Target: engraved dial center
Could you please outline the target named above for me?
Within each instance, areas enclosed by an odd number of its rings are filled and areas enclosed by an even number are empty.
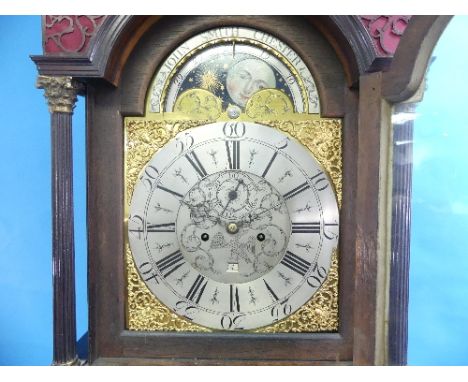
[[[291,229],[291,220],[284,199],[274,187],[264,179],[254,174],[238,170],[227,170],[208,175],[198,182],[187,192],[179,209],[176,224],[176,232],[182,253],[187,262],[205,277],[224,283],[243,283],[258,279],[266,274],[282,260],[288,243]]]

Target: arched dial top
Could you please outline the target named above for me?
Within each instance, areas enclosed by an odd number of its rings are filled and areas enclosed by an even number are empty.
[[[216,120],[224,112],[233,120],[247,110],[249,102],[257,92],[267,89],[280,92],[272,95],[272,101],[262,100],[262,105],[269,102],[290,104],[293,109],[288,112],[318,114],[320,107],[318,92],[312,75],[300,56],[284,42],[269,34],[255,29],[240,27],[224,27],[207,31],[195,36],[181,44],[162,64],[153,79],[149,94],[148,108],[151,113],[170,112],[187,112]],[[207,97],[204,92],[211,94],[214,98]],[[193,109],[187,111],[187,104]],[[199,109],[209,109],[209,113]]]
[[[129,242],[137,269],[151,292],[165,305],[176,313],[200,325],[219,330],[249,330],[272,324],[290,315],[308,301],[321,286],[327,276],[332,254],[338,243],[339,219],[337,203],[332,185],[324,171],[308,150],[293,139],[276,130],[259,124],[247,122],[219,122],[184,131],[155,154],[143,170],[134,190],[128,220]]]

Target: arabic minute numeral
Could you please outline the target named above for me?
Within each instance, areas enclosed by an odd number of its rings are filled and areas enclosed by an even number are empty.
[[[287,299],[286,301],[284,301],[280,304],[273,306],[270,312],[273,319],[273,323],[291,314],[292,312],[292,306],[288,303]]]
[[[129,218],[128,222],[129,226],[129,232],[130,232],[139,239],[141,239],[142,235],[143,231],[144,232],[143,228],[144,224],[144,220],[141,216],[137,215],[130,215]]]
[[[179,300],[175,305],[175,309],[176,313],[181,314],[187,319],[191,321],[193,321],[193,315],[199,312],[199,308],[183,300]]]
[[[176,140],[176,147],[178,147],[180,151],[179,152],[180,155],[183,151],[190,149],[194,143],[194,139],[190,134],[186,133],[184,133],[182,137],[177,137]]]
[[[148,191],[150,191],[153,189],[155,181],[159,175],[159,172],[156,167],[152,166],[153,165],[148,165],[144,170],[142,175],[140,176],[140,180]]]
[[[308,285],[313,288],[318,288],[322,285],[325,280],[327,276],[327,271],[324,267],[320,266],[319,267],[317,263],[314,266],[313,271],[311,271],[315,274],[310,275],[306,280]]]
[[[140,273],[145,282],[149,282],[147,281],[154,279],[158,285],[159,283],[158,278],[159,276],[154,270],[152,265],[148,262],[145,262],[139,265],[139,267]]]
[[[289,137],[287,137],[283,139],[275,145],[277,149],[281,149],[281,150],[285,149],[288,145],[290,141]]]
[[[234,313],[230,312],[232,313],[227,313],[223,315],[220,321],[220,323],[221,327],[225,330],[241,330],[244,328],[240,326],[239,326],[245,318],[245,314],[238,314]]]
[[[336,233],[332,232],[329,230],[327,230],[327,227],[338,227],[338,223],[325,223],[324,226],[324,235],[328,240],[337,239],[338,237],[338,235]]]
[[[226,137],[234,139],[242,138],[245,135],[246,131],[246,127],[245,123],[241,122],[226,122],[223,127],[223,132]]]
[[[329,185],[329,184],[323,171],[319,171],[317,174],[310,178],[310,179],[313,183],[315,187],[318,191],[322,191],[326,189]]]

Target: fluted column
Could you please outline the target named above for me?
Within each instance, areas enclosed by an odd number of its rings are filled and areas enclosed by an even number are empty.
[[[389,348],[388,361],[390,365],[407,365],[408,324],[409,278],[411,219],[412,164],[413,158],[413,118],[409,118],[404,122],[394,125],[393,136],[393,191],[392,214],[392,248],[390,280],[389,329],[388,327]],[[395,106],[394,114],[402,113],[414,116],[416,106],[413,102]]]
[[[78,94],[84,87],[69,77],[56,77],[38,76],[37,87],[45,90],[45,94],[51,115],[52,183],[52,204],[53,250],[52,255],[53,277],[53,365],[72,365],[79,364],[76,348],[75,276],[74,257],[74,224],[73,201],[73,172],[72,149],[72,116]]]

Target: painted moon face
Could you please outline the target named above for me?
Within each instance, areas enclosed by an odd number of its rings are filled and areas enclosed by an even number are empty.
[[[276,82],[273,70],[264,62],[258,59],[246,59],[239,62],[232,67],[227,74],[226,85],[229,94],[232,100],[241,107],[245,107],[248,100],[256,91],[266,88],[276,88]]]

